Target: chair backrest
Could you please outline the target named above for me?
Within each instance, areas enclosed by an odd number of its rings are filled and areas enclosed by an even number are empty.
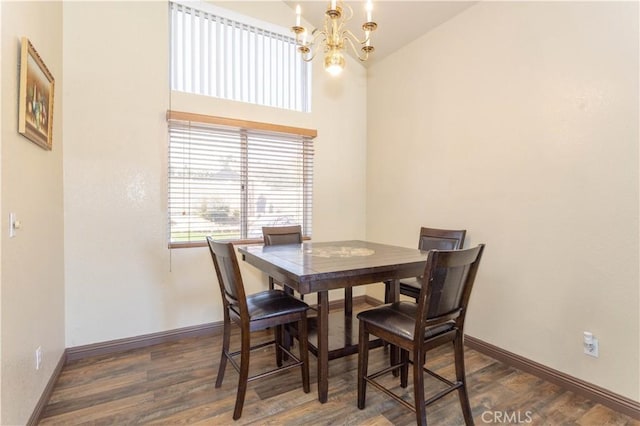
[[[484,243],[476,247],[463,250],[433,250],[429,252],[424,273],[424,280],[418,301],[418,320],[416,324],[416,336],[424,336],[424,327],[454,319],[458,328],[462,330],[465,316],[471,292],[484,248]]]
[[[248,311],[246,301],[246,296],[234,246],[230,243],[216,242],[211,237],[207,237],[207,240],[212,258],[215,267],[223,301],[226,309],[230,306],[237,306],[239,312],[241,317],[246,313],[248,319]]]
[[[300,225],[295,225],[293,226],[265,227],[262,228],[263,232],[264,245],[268,246],[272,245],[291,244],[302,243],[302,230]]]
[[[450,230],[430,228],[422,227],[420,231],[420,236],[418,245],[418,249],[426,251],[434,249],[441,250],[454,250],[461,249],[463,246],[466,233],[466,230]]]

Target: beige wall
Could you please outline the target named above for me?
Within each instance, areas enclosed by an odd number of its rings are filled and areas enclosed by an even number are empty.
[[[638,174],[638,2],[481,2],[371,68],[368,83],[368,142],[367,239],[414,246],[420,226],[467,228],[469,245],[485,242],[487,246],[468,316],[467,333],[512,352],[636,400],[640,398]],[[582,331],[592,331],[600,342],[600,358],[583,355]],[[371,292],[381,298],[379,289]]]
[[[2,68],[1,77],[2,107],[0,176],[1,222],[0,310],[1,314],[1,409],[0,424],[6,425],[26,423],[64,350],[64,290],[63,185],[62,156],[64,147],[62,125],[63,118],[62,7],[60,2],[2,2],[1,41]],[[20,51],[20,39],[23,35],[29,38],[56,80],[53,131],[53,151],[44,150],[17,132],[18,74]],[[8,238],[9,212],[15,212],[23,225],[16,238]],[[39,345],[43,350],[43,363],[40,370],[35,370],[35,350]]]
[[[66,343],[71,347],[222,320],[221,301],[210,256],[206,248],[167,250],[166,178],[167,144],[165,113],[168,108],[317,129],[315,164],[313,240],[365,237],[366,126],[366,72],[360,65],[351,61],[343,78],[330,81],[316,62],[311,115],[178,93],[170,94],[167,71],[168,55],[167,2],[66,2],[64,6],[65,100],[65,157]],[[270,2],[268,8],[256,3],[250,10],[259,17],[287,19],[296,17],[291,9],[279,2]],[[243,266],[248,291],[266,288],[266,277],[248,265]]]
[[[0,422],[2,418],[2,384],[1,386],[2,378],[2,340],[0,337]],[[0,271],[0,331],[2,327],[2,279],[1,268]],[[1,191],[2,179],[2,151],[1,147],[2,143],[0,138],[0,189]],[[4,86],[2,78],[3,73],[2,71],[2,67],[0,64],[0,100],[2,97]],[[2,258],[2,243],[3,236],[2,229],[0,226],[0,263]],[[3,117],[3,106],[1,101],[0,104],[0,117]],[[2,7],[0,4],[0,28],[1,30],[2,14]],[[0,192],[0,214],[2,214],[2,197]],[[2,119],[0,119],[0,136],[2,133]],[[2,43],[3,37],[0,30],[0,43]],[[0,44],[0,55],[2,51],[2,47]]]
[[[158,2],[64,2],[64,54],[66,90],[65,95],[65,170],[66,342],[68,347],[171,329],[173,309],[181,301],[173,300],[167,278],[170,273],[169,254],[166,248],[165,189],[166,126],[164,116],[168,104],[167,75],[167,4]]]

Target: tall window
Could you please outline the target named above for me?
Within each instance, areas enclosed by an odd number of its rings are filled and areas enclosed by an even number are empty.
[[[295,38],[291,37],[285,28],[279,30],[263,28],[270,24],[249,22],[249,18],[231,19],[221,16],[219,10],[203,3],[198,9],[170,1],[171,25],[171,90],[181,91],[227,99],[306,112],[310,111],[310,93],[311,67],[296,50]]]
[[[168,115],[169,131],[169,211],[170,245],[174,247],[204,244],[207,234],[219,239],[238,240],[262,238],[262,226],[271,226],[301,224],[305,236],[311,236],[313,158],[313,139],[317,133],[313,130],[242,121],[170,111]]]

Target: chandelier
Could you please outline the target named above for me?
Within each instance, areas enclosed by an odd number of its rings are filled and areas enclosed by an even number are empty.
[[[296,25],[290,29],[296,34],[296,43],[304,61],[308,62],[312,61],[321,47],[324,53],[324,68],[333,76],[340,74],[345,65],[344,51],[346,50],[346,45],[350,46],[360,61],[366,61],[375,49],[371,44],[371,32],[376,30],[377,24],[372,21],[372,5],[371,0],[367,0],[365,8],[366,12],[366,20],[361,27],[364,32],[364,38],[360,39],[350,30],[345,26],[353,17],[353,9],[341,0],[331,0],[325,13],[323,29],[315,29],[309,38],[306,28],[301,25],[301,9],[299,4],[296,8]],[[320,42],[324,47],[319,46]]]

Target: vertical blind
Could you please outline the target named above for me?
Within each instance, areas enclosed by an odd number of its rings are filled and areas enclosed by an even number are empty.
[[[311,67],[296,50],[295,38],[289,36],[178,3],[170,2],[171,24],[171,90],[187,92],[233,100],[306,112],[310,111],[310,91]]]
[[[205,122],[187,119],[179,119],[170,113],[168,121],[169,133],[169,223],[170,245],[175,247],[203,243],[208,234],[217,239],[234,240],[257,239],[262,238],[262,227],[301,224],[305,236],[311,236],[313,169],[313,136],[267,130],[253,127],[243,122],[236,126]]]

